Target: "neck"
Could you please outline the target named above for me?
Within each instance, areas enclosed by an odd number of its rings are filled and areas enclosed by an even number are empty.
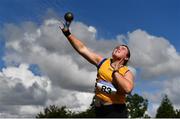
[[[111,59],[111,66],[119,65],[123,65],[124,63],[124,59]]]

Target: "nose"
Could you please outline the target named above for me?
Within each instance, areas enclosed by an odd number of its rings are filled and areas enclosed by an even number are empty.
[[[117,51],[121,51],[121,48],[117,48]]]

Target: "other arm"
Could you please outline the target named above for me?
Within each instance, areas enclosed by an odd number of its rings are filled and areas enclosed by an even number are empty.
[[[118,88],[118,91],[121,93],[130,93],[132,90],[134,86],[134,77],[131,71],[126,72],[125,76],[122,76],[119,72],[115,71],[117,72],[114,72],[112,76],[114,81],[115,81],[116,84]]]

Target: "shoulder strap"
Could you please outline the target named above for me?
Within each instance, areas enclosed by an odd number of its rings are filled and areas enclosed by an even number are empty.
[[[129,70],[127,66],[123,66],[123,67],[119,69],[119,72],[123,75],[125,75]]]
[[[98,70],[100,67],[104,62],[105,60],[106,62],[107,58],[104,58],[97,66]]]

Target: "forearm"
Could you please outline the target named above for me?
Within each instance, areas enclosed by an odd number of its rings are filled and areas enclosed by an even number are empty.
[[[73,35],[72,34],[67,37],[67,38],[70,43],[73,47],[74,49],[80,53],[81,52],[81,48],[82,50],[85,46],[82,42]]]
[[[83,43],[84,42],[82,42],[77,38],[68,31],[70,30],[65,31],[64,32],[62,28],[62,30],[63,32],[66,37],[74,49],[82,56],[91,63],[97,66],[99,63],[103,58],[99,55],[93,52],[86,47]]]
[[[130,93],[131,92],[133,88],[133,84],[128,80],[122,76],[122,75],[117,72],[116,71],[113,75],[113,79],[116,84],[118,88],[118,91],[122,93]]]

